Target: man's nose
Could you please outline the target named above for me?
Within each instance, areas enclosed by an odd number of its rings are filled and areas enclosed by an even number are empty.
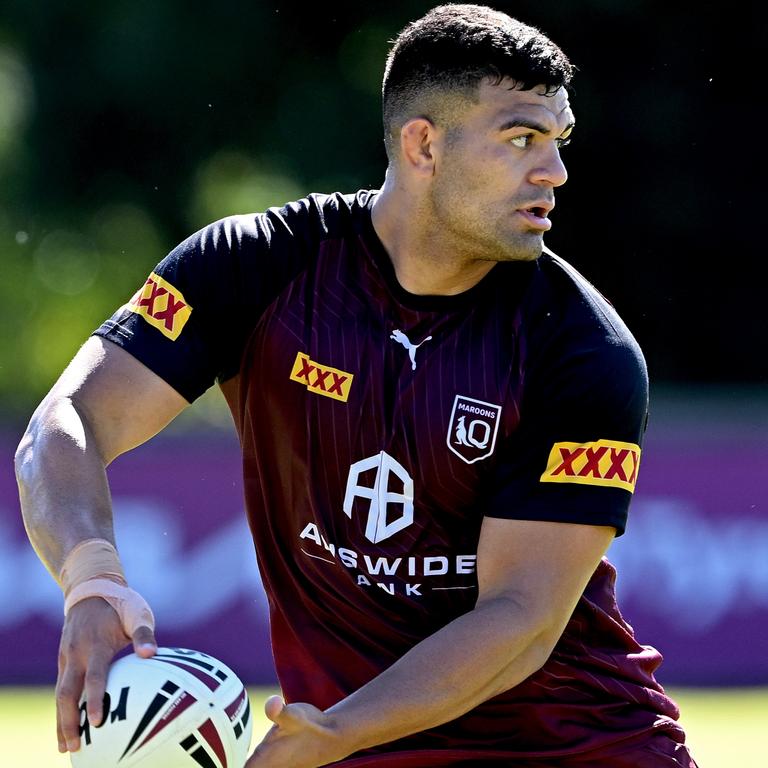
[[[541,159],[541,163],[531,172],[531,182],[540,184],[544,183],[557,187],[562,185],[567,181],[568,175],[566,168],[562,160],[559,150],[553,142],[551,147]]]

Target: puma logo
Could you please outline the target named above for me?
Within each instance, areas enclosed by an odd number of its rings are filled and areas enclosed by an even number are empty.
[[[431,334],[418,344],[412,344],[406,335],[400,330],[396,329],[391,333],[390,338],[396,341],[405,347],[408,351],[411,362],[412,371],[416,369],[416,363],[415,359],[416,351],[423,343],[432,339]]]

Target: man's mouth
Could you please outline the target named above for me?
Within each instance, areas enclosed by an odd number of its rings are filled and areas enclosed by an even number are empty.
[[[538,201],[518,209],[517,212],[527,221],[528,225],[536,229],[544,231],[551,229],[551,222],[548,217],[548,213],[552,210],[554,204],[547,201]]]

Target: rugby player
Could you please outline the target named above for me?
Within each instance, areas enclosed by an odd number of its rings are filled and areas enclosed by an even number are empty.
[[[344,768],[427,766],[693,766],[675,706],[654,678],[661,655],[638,641],[614,602],[614,568],[602,557],[614,536],[623,533],[636,481],[647,412],[647,374],[641,350],[613,308],[569,263],[543,247],[557,188],[567,181],[561,153],[575,125],[567,90],[573,68],[560,48],[536,30],[484,6],[446,4],[403,29],[389,54],[382,89],[388,164],[383,188],[351,194],[314,195],[265,213],[228,217],[191,236],[161,261],[138,292],[89,338],[35,414],[17,454],[23,512],[32,543],[67,595],[56,693],[60,750],[78,749],[78,698],[85,689],[91,721],[98,724],[108,662],[129,639],[142,656],[154,653],[153,619],[146,603],[127,586],[115,549],[105,465],[156,433],[216,381],[229,402],[242,445],[248,516],[270,605],[273,649],[282,692],[264,705],[273,726],[248,762],[248,768],[311,768],[339,761]],[[599,232],[592,228],[578,247],[600,248]]]

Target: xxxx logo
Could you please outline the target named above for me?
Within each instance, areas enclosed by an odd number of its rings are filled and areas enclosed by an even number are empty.
[[[140,315],[151,325],[157,329],[168,338],[175,341],[178,337],[191,314],[193,308],[188,305],[181,292],[172,285],[153,272],[142,287],[125,306],[125,309]]]
[[[312,392],[344,402],[348,400],[350,389],[354,375],[334,368],[321,365],[311,360],[305,353],[298,352],[291,372],[290,379],[304,385]]]
[[[635,444],[601,439],[595,442],[581,444],[568,442],[555,443],[550,453],[546,470],[541,476],[541,482],[572,483],[621,488],[634,493],[641,452],[639,446]]]

